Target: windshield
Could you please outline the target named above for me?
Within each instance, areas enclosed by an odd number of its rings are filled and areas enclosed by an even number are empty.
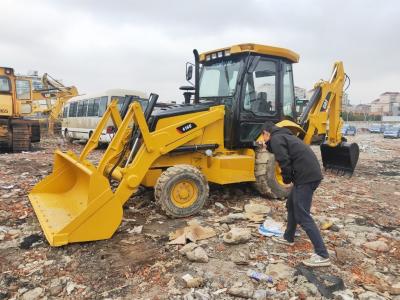
[[[233,96],[235,92],[236,88],[236,84],[238,76],[240,65],[240,59],[231,59],[218,62],[208,65],[203,65],[202,69],[201,69],[199,94],[201,98],[206,97],[222,97]]]

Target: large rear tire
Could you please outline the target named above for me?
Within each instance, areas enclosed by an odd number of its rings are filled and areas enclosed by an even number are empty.
[[[256,180],[253,185],[255,188],[262,196],[274,199],[283,199],[287,198],[293,185],[288,185],[283,183],[282,177],[280,173],[280,169],[277,163],[273,154],[264,149],[257,149],[256,152],[255,170],[255,174]]]
[[[179,218],[193,215],[199,212],[205,204],[209,195],[209,188],[208,183],[204,175],[197,168],[190,165],[186,165],[182,164],[171,167],[164,171],[158,179],[156,184],[154,193],[156,202],[165,213],[170,217]]]

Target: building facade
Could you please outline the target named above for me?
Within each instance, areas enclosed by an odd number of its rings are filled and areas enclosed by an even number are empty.
[[[385,116],[395,116],[400,114],[399,108],[400,102],[400,92],[385,92],[379,96],[379,98],[371,102],[371,114]]]

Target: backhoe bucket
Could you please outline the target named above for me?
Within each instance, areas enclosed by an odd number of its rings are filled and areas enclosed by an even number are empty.
[[[89,163],[86,164],[81,162],[71,153],[63,153],[57,150],[55,153],[55,159],[53,172],[35,186],[29,195],[29,198],[48,241],[53,246],[59,246],[74,242],[98,240],[110,238],[118,227],[122,219],[122,206],[121,202],[116,200],[110,188],[108,180],[101,174]]]
[[[359,156],[359,149],[358,144],[354,143],[348,144],[350,143],[343,142],[334,148],[330,146],[325,142],[320,146],[323,165],[325,169],[331,169],[336,170],[343,173],[352,175],[356,166]]]

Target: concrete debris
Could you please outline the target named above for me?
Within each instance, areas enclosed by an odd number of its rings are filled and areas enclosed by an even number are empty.
[[[193,221],[188,222],[188,226],[177,230],[174,232],[169,234],[169,238],[170,240],[169,244],[174,245],[185,245],[188,241],[195,242],[201,240],[207,239],[215,236],[216,234],[215,230],[210,227],[204,227],[197,223],[194,219]]]
[[[230,224],[234,223],[238,221],[242,221],[247,220],[247,218],[244,213],[231,213],[223,217],[218,220],[220,223],[229,224]]]
[[[260,223],[264,220],[266,214],[268,214],[271,212],[271,208],[265,204],[264,204],[252,202],[250,203],[245,205],[244,209],[246,218],[253,222]]]
[[[185,274],[182,278],[185,282],[186,283],[186,287],[191,288],[198,288],[204,285],[204,279],[201,277],[193,277],[193,276],[189,274]]]
[[[198,247],[199,246],[195,243],[189,243],[185,245],[179,250],[179,253],[183,255],[184,255],[188,252],[193,251],[194,249]]]
[[[352,291],[348,289],[340,291],[337,291],[333,292],[334,300],[354,300],[354,296]]]
[[[139,225],[141,226],[135,226],[131,229],[128,229],[127,232],[131,234],[139,234],[141,233],[143,229],[143,225]]]
[[[201,247],[198,247],[194,249],[194,250],[186,252],[186,257],[191,261],[196,262],[207,263],[209,260],[208,256],[205,250]]]
[[[228,244],[236,244],[245,243],[249,241],[251,237],[251,232],[249,229],[243,228],[235,228],[237,227],[233,228],[228,232],[223,235],[223,241]]]
[[[271,277],[275,280],[273,281],[282,279],[289,278],[291,277],[294,271],[294,269],[284,263],[278,263],[274,264],[269,264],[266,268],[266,269],[265,273],[271,276]]]
[[[381,252],[387,252],[389,251],[389,247],[384,241],[376,240],[378,241],[373,241],[365,243],[364,244],[363,246],[366,248],[376,251]]]
[[[254,289],[250,287],[246,286],[247,287],[232,287],[228,289],[227,293],[233,296],[244,298],[252,298],[254,293]]]
[[[40,287],[36,287],[38,288],[35,288],[26,292],[22,295],[22,299],[25,300],[32,300],[39,299],[44,290]]]
[[[361,300],[386,300],[386,298],[374,292],[368,291],[363,293],[362,293],[358,295],[358,299]]]

